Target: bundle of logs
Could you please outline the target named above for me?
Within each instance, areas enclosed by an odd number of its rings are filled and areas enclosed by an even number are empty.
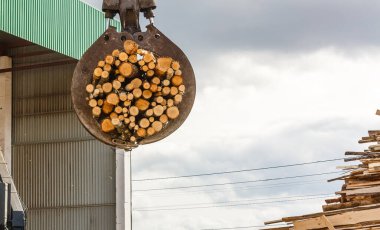
[[[329,180],[329,182],[339,180],[344,181],[341,191],[336,192],[337,197],[331,198],[325,200],[326,204],[322,206],[323,212],[299,216],[287,217],[278,220],[266,222],[266,224],[270,224],[281,223],[288,224],[288,226],[267,228],[274,230],[295,230],[318,229],[327,229],[331,230],[338,229],[358,229],[362,230],[367,229],[380,229],[380,136],[380,130],[372,130],[368,132],[368,136],[363,137],[358,141],[365,144],[372,143],[365,151],[349,151],[344,154],[347,156],[344,160],[346,162],[360,161],[358,165],[338,166],[338,168],[346,171],[345,175]],[[377,115],[380,115],[380,111],[377,111]]]
[[[176,119],[180,113],[178,106],[182,101],[185,90],[180,63],[169,57],[160,57],[149,51],[139,48],[138,44],[131,40],[124,41],[124,50],[115,50],[104,58],[104,60],[100,60],[93,72],[92,80],[86,87],[88,104],[92,109],[92,115],[98,122],[102,131],[111,134],[113,138],[122,140],[128,142],[136,143],[142,139],[155,134],[163,130],[170,121]]]

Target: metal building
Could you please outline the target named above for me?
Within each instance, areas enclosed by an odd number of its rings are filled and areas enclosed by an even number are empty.
[[[5,157],[12,171],[14,180],[22,201],[27,209],[27,229],[34,230],[54,229],[56,230],[115,229],[115,157],[114,150],[98,142],[84,130],[78,121],[72,107],[70,93],[71,78],[77,60],[87,48],[104,30],[104,14],[77,0],[1,0],[0,5],[0,143],[4,151]]]

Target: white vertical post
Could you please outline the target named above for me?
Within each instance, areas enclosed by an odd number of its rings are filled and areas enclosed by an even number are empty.
[[[0,146],[3,150],[4,157],[8,165],[8,169],[9,169],[11,173],[11,143],[12,121],[12,72],[0,73]],[[7,69],[12,67],[12,59],[7,56],[0,56],[0,69]]]
[[[131,151],[127,151],[122,149],[116,149],[116,230],[132,230],[132,216],[131,193],[132,195],[131,186]]]

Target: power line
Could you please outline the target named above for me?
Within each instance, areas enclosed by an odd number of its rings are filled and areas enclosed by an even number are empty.
[[[313,197],[326,196],[330,196],[334,193],[325,193],[323,194],[316,194],[291,196],[274,197],[266,198],[261,198],[244,200],[226,201],[222,202],[204,203],[181,204],[173,205],[164,205],[152,207],[143,207],[137,208],[135,209],[141,210],[152,209],[171,208],[175,207],[194,206],[211,205],[224,204],[228,204],[246,202],[253,202],[270,200],[275,201],[273,200],[284,199],[293,199],[304,198],[309,197],[309,198]]]
[[[251,183],[268,181],[272,181],[288,179],[300,178],[318,176],[323,175],[327,175],[340,173],[342,173],[338,171],[336,172],[320,173],[314,174],[310,174],[294,176],[285,177],[273,178],[256,180],[244,181],[235,182],[221,183],[208,184],[200,185],[187,186],[171,187],[161,188],[145,189],[141,189],[135,190],[132,192],[138,192],[155,191],[168,190],[183,189],[194,188],[207,187],[216,186],[231,185],[240,184]]]
[[[299,201],[320,199],[325,198],[333,196],[331,195],[327,196],[324,196],[308,198],[300,199],[278,200],[280,201],[259,202],[251,203],[238,204],[222,205],[218,205],[194,207],[173,208],[145,209],[136,209],[132,211],[146,212],[165,211],[187,210],[200,209],[218,208],[225,207],[234,207],[243,206],[260,205],[264,204],[281,203],[285,203]]]
[[[271,166],[259,168],[245,169],[241,170],[225,171],[209,173],[198,174],[186,175],[179,176],[163,177],[150,178],[136,179],[135,179],[131,181],[138,182],[146,181],[161,180],[175,179],[182,178],[199,177],[204,176],[208,176],[226,174],[239,173],[243,172],[258,171],[262,170],[275,169],[282,168],[299,166],[315,164],[330,162],[339,161],[339,160],[343,160],[345,158],[338,158],[334,159],[324,160],[317,161],[300,163],[284,165],[275,166]]]

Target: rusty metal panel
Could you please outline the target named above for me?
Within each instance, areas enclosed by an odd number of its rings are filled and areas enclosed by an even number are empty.
[[[70,97],[71,79],[75,64],[49,66],[42,68],[13,72],[13,117],[12,130],[13,176],[21,198],[28,209],[28,229],[34,230],[61,229],[113,229],[115,225],[115,154],[113,149],[97,141],[87,133],[78,121],[73,109]],[[28,53],[46,50],[40,47],[33,46],[11,50],[11,55],[23,57],[17,59],[15,67],[49,61],[66,60],[67,56],[47,52],[34,58],[28,57]]]

